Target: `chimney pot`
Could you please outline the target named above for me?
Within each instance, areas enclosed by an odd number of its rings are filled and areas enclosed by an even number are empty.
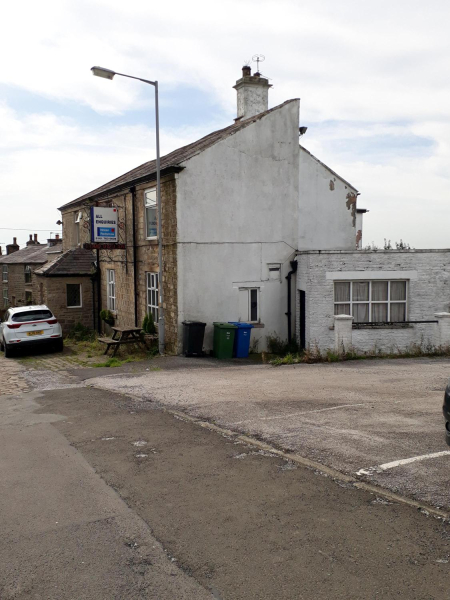
[[[247,65],[242,68],[242,77],[251,76],[251,67]]]
[[[29,241],[32,241],[32,234],[29,234]]]
[[[17,245],[17,238],[15,237],[13,237],[13,244],[16,245]]]
[[[57,239],[59,239],[59,234],[56,234],[55,237]]]
[[[35,232],[34,236],[34,240],[37,244],[38,240],[38,236]]]

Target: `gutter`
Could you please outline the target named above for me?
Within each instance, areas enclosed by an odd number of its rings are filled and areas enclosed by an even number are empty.
[[[132,186],[130,190],[132,197],[132,232],[133,254],[133,278],[134,300],[134,321],[135,327],[138,327],[138,308],[137,285],[137,275],[136,277],[137,269],[136,240],[136,213],[135,209],[136,187]]]

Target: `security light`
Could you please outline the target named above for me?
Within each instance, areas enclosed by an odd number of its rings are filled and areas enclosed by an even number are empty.
[[[299,132],[301,136],[305,134],[308,128],[306,126],[302,126],[300,127],[299,128]]]
[[[113,71],[108,69],[97,66],[95,66],[91,68],[91,70],[94,76],[96,76],[112,80],[116,72]]]

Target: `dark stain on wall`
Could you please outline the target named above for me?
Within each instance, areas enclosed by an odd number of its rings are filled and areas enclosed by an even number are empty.
[[[356,207],[357,197],[355,193],[353,192],[349,192],[346,197],[347,198],[346,205],[347,209],[351,211],[352,220],[352,224],[354,228],[356,224]]]
[[[359,244],[362,239],[362,230],[358,230],[356,234],[356,249],[360,248],[359,247]]]
[[[329,188],[332,192],[335,188],[335,184],[333,180],[331,178],[329,184]]]

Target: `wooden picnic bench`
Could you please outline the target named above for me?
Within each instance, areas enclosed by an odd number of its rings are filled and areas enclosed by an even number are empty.
[[[145,345],[140,336],[141,328],[137,327],[130,328],[112,327],[113,332],[112,337],[98,337],[98,342],[106,344],[105,356],[113,345],[114,348],[112,356],[115,356],[118,349],[122,344],[136,344],[145,348]]]

